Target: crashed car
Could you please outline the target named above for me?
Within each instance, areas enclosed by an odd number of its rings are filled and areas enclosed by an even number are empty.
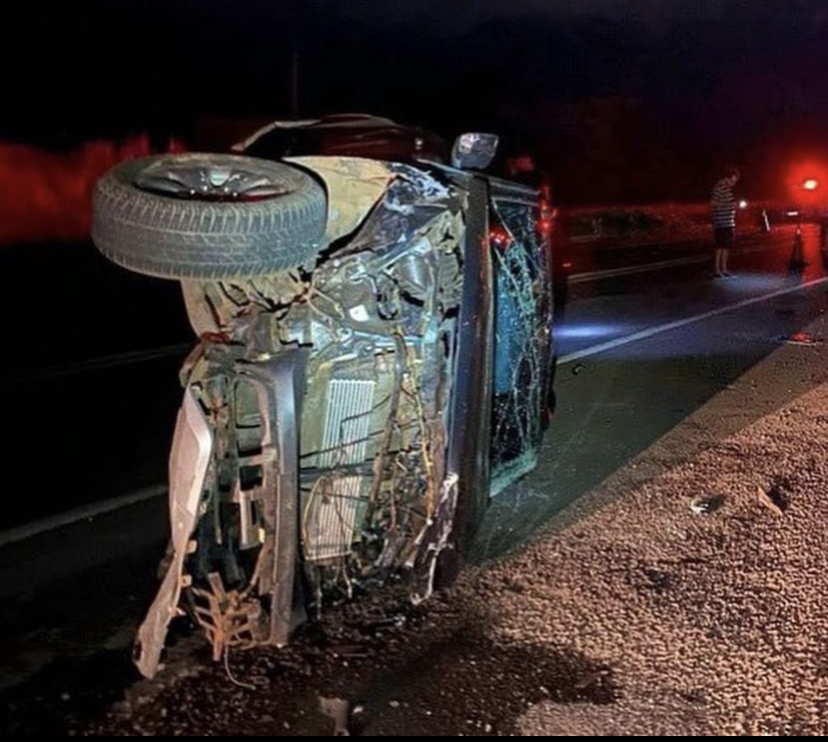
[[[185,612],[204,629],[218,660],[232,647],[287,644],[295,627],[341,597],[352,597],[392,579],[419,602],[454,574],[489,500],[534,468],[550,413],[553,363],[550,245],[535,190],[484,174],[498,143],[493,134],[463,134],[450,148],[434,135],[370,116],[344,116],[310,121],[273,123],[239,143],[232,152],[162,155],[122,162],[98,181],[93,200],[93,241],[106,257],[127,269],[180,282],[188,315],[198,341],[181,370],[183,394],[169,461],[170,548],[160,589],[137,635],[135,661],[145,677],[157,673],[172,618]]]

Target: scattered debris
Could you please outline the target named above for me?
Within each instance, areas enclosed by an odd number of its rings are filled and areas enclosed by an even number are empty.
[[[721,495],[714,495],[712,496],[699,496],[693,499],[690,504],[691,511],[696,514],[709,514],[719,509],[724,503],[725,497]]]
[[[604,668],[602,668],[588,673],[575,683],[575,688],[579,690],[583,690],[593,685],[602,678],[608,674],[608,671]]]
[[[577,375],[581,373],[584,369],[584,365],[579,363],[572,368],[572,371],[573,375]]]
[[[780,516],[784,515],[784,502],[777,492],[774,490],[766,492],[764,488],[760,486],[757,489],[758,500],[761,504],[769,509],[777,515]]]
[[[332,647],[332,653],[339,657],[348,658],[361,658],[368,657],[369,653],[366,648],[356,644],[343,644]]]
[[[363,626],[367,628],[378,629],[391,627],[394,628],[401,628],[406,624],[407,620],[406,615],[399,613],[389,614],[389,615],[364,622]]]
[[[821,340],[814,337],[808,333],[804,332],[797,332],[790,335],[777,337],[777,341],[784,344],[807,346],[816,346],[821,344]]]
[[[330,718],[334,721],[334,729],[333,736],[351,736],[348,727],[349,703],[347,700],[339,698],[329,698],[319,697],[320,707],[320,711],[326,716]]]

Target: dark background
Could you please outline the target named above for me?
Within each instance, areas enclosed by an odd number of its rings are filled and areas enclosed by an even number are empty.
[[[739,162],[753,197],[776,195],[794,161],[826,159],[828,112],[828,4],[801,0],[707,0],[645,0],[573,2],[523,0],[446,3],[435,0],[280,2],[276,0],[89,0],[83,3],[37,3],[7,11],[1,60],[5,78],[0,138],[68,149],[91,137],[115,137],[146,130],[160,143],[171,132],[190,138],[202,116],[288,116],[294,111],[293,78],[299,115],[347,111],[372,112],[431,127],[450,137],[462,129],[492,129],[503,135],[505,152],[527,148],[551,171],[560,203],[707,198],[711,180],[724,164]]]

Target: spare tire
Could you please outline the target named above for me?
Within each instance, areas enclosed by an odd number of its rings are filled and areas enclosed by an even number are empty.
[[[133,271],[166,278],[224,279],[269,274],[308,264],[315,259],[322,246],[326,227],[327,209],[325,190],[313,177],[294,166],[262,159],[224,154],[183,154],[146,157],[120,163],[100,179],[93,194],[92,240],[108,259]]]

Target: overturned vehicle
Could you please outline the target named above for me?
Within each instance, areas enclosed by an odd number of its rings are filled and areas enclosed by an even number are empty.
[[[203,627],[217,659],[233,646],[284,645],[297,625],[338,596],[352,596],[391,579],[405,583],[414,602],[422,600],[453,574],[490,498],[533,468],[550,412],[552,369],[550,247],[535,190],[483,174],[497,143],[492,135],[463,134],[450,149],[434,136],[381,119],[356,116],[272,124],[234,147],[234,153],[163,155],[123,162],[100,179],[94,195],[93,240],[104,256],[133,271],[180,281],[188,314],[199,340],[180,371],[184,391],[170,457],[171,543],[162,584],[137,637],[135,662],[146,677],[157,673],[170,621],[184,611]]]

